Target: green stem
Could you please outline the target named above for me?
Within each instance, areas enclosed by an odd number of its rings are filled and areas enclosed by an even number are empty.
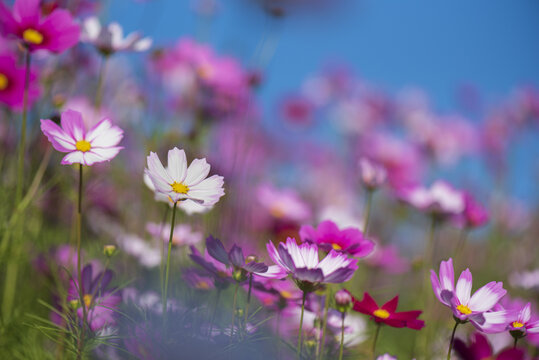
[[[230,339],[232,342],[232,338],[234,334],[235,317],[236,309],[237,295],[239,287],[239,282],[236,282],[236,286],[235,287],[233,300],[232,313],[232,317],[230,335]]]
[[[251,296],[252,284],[252,279],[253,277],[252,272],[249,277],[249,283],[247,299],[246,307],[245,311],[245,315],[244,319],[245,327],[247,327],[247,323],[249,310]]]
[[[103,56],[99,72],[98,79],[95,101],[95,107],[98,111],[101,107],[102,100],[103,94],[103,83],[105,75],[108,57],[109,56]]]
[[[464,227],[461,231],[458,243],[456,248],[455,255],[455,256],[460,255],[463,250],[465,249],[466,245],[468,232],[468,228],[466,227]]]
[[[449,347],[447,355],[447,360],[450,360],[451,358],[451,354],[453,346],[454,338],[457,327],[459,323],[458,321],[455,321],[455,325],[453,329],[449,345]]]
[[[80,337],[78,340],[78,346],[77,359],[81,359],[83,351],[84,345],[85,333],[87,318],[86,307],[84,299],[84,293],[82,280],[81,259],[82,218],[82,206],[83,184],[83,165],[79,163],[79,176],[78,199],[76,223],[77,225],[77,272],[79,299],[83,312],[82,324]]]
[[[301,360],[302,340],[302,332],[303,322],[304,312],[306,297],[307,293],[303,290],[302,305],[301,310],[300,323],[298,335],[297,354],[297,358]]]
[[[326,335],[327,321],[329,309],[329,305],[331,294],[331,289],[329,284],[326,290],[326,295],[324,305],[324,310],[322,326],[322,335],[319,356],[320,360],[322,358],[324,353],[325,347],[325,339]]]
[[[372,190],[367,190],[366,199],[365,210],[365,214],[363,232],[366,237],[368,234],[368,230],[370,222],[370,217],[372,205],[372,200],[374,191]]]
[[[345,327],[344,324],[345,318],[345,314],[343,311],[342,316],[341,332],[340,347],[339,356],[339,360],[342,360],[343,356],[343,352],[344,336],[344,331]]]
[[[164,290],[162,297],[163,324],[165,327],[166,321],[167,306],[168,292],[169,275],[170,263],[170,256],[172,248],[172,243],[174,231],[175,219],[177,204],[177,202],[175,202],[173,207],[172,214],[171,228],[170,233],[168,247],[165,275]]]
[[[20,139],[18,153],[17,179],[16,186],[14,210],[18,207],[22,197],[24,181],[24,168],[25,150],[28,103],[28,93],[30,81],[30,68],[31,58],[30,51],[27,49],[25,53],[25,84],[23,96],[23,108]],[[5,285],[2,306],[3,319],[6,323],[11,316],[17,284],[18,272],[18,257],[20,254],[20,246],[17,246],[8,262],[5,277]],[[17,235],[16,240],[22,241],[23,233],[23,224],[18,221],[16,232]]]
[[[382,324],[378,323],[376,325],[375,335],[374,336],[372,348],[372,358],[375,359],[376,355],[376,348],[377,342],[379,335],[381,327],[381,325]]]
[[[515,350],[517,346],[518,338],[517,337],[514,337],[514,342],[513,347]]]
[[[208,337],[211,338],[212,331],[216,313],[218,306],[222,290],[221,287],[217,287],[217,292],[215,304],[210,321],[210,325],[208,333]]]
[[[163,220],[159,228],[158,240],[160,244],[161,263],[160,264],[160,286],[161,294],[163,294],[164,290],[164,278],[165,266],[164,257],[165,259],[164,248],[165,250],[164,243],[165,243],[161,237],[161,234],[164,226],[168,217],[169,209],[169,205],[167,202]]]

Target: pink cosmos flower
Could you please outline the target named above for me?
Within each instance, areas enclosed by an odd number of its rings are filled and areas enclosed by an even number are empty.
[[[102,120],[87,131],[81,113],[68,109],[61,114],[61,127],[56,124],[51,120],[41,120],[41,129],[57,151],[68,153],[62,160],[62,164],[73,164],[77,163],[89,166],[98,163],[111,160],[118,154],[122,147],[117,146],[123,137],[123,130],[113,125],[110,119],[106,118]]]
[[[374,243],[366,238],[360,230],[353,228],[348,228],[340,230],[334,222],[327,220],[319,224],[318,228],[316,229],[309,225],[305,225],[300,228],[300,236],[303,242],[307,242],[317,244],[320,249],[327,251],[334,250],[351,256],[362,257],[369,255],[374,250]]]
[[[489,216],[487,210],[478,202],[475,199],[470,193],[466,192],[463,193],[465,205],[464,210],[460,216],[455,220],[461,224],[465,227],[470,229],[480,227],[486,224],[489,220]]]
[[[301,289],[305,291],[309,292],[315,289],[322,283],[341,283],[350,280],[357,269],[357,259],[348,258],[347,256],[332,249],[326,257],[319,262],[318,245],[306,243],[298,246],[295,239],[289,237],[285,244],[279,243],[278,250],[271,240],[267,245],[268,254],[273,261],[291,275]]]
[[[168,151],[168,168],[164,167],[156,153],[151,152],[147,159],[148,168],[144,171],[150,178],[157,192],[169,197],[171,201],[175,203],[179,201],[192,201],[204,206],[214,206],[224,194],[223,185],[224,181],[222,176],[214,175],[208,178],[207,177],[210,171],[210,166],[205,159],[194,159],[188,168],[185,152],[176,148]]]
[[[187,224],[177,224],[174,229],[174,233],[172,239],[172,245],[177,246],[194,245],[200,242],[203,238],[202,233],[193,230],[191,226]],[[170,234],[171,227],[170,224],[166,224],[148,223],[146,226],[146,230],[153,236],[159,238],[166,243],[168,243]]]
[[[539,320],[532,321],[531,310],[531,304],[529,301],[518,313],[512,320],[509,324],[507,329],[511,332],[516,332],[521,333],[521,336],[523,336],[527,333],[539,333]]]
[[[299,95],[291,95],[284,99],[281,104],[281,112],[284,119],[291,124],[296,125],[304,126],[310,124],[313,119],[314,105],[309,99],[303,96]]]
[[[441,216],[456,215],[461,214],[465,208],[465,202],[463,193],[455,189],[448,183],[444,181],[436,181],[428,188],[418,186],[404,190],[403,189],[399,195],[401,199],[420,210]]]
[[[368,190],[372,191],[376,189],[383,184],[386,180],[387,176],[387,172],[384,167],[377,163],[372,161],[364,157],[359,160],[359,167],[361,180],[363,184]]]
[[[25,69],[17,66],[16,59],[14,55],[0,55],[0,102],[1,102],[12,108],[18,109],[22,108],[23,104],[25,81]],[[37,81],[37,73],[34,71],[30,71],[30,83],[28,94],[28,100],[30,106],[39,96],[39,90]]]
[[[284,220],[295,222],[299,222],[306,221],[311,215],[311,211],[307,204],[299,197],[298,193],[291,189],[278,189],[273,186],[268,184],[264,184],[259,187],[256,193],[258,201],[274,218]]]
[[[462,272],[455,287],[454,282],[454,272],[452,259],[451,258],[446,261],[442,261],[440,265],[439,278],[433,270],[431,270],[431,279],[433,290],[436,296],[441,303],[451,308],[455,318],[462,322],[470,321],[477,327],[485,332],[490,332],[496,328],[496,324],[503,323],[507,323],[507,319],[511,316],[511,312],[505,311],[493,311],[498,302],[507,292],[503,287],[503,282],[490,282],[479,289],[471,296],[472,282],[472,275],[469,268]]]
[[[382,246],[377,244],[374,251],[372,255],[367,258],[366,261],[370,266],[377,267],[383,269],[386,273],[397,274],[403,273],[409,270],[410,266],[410,261],[406,258],[400,255],[398,248],[394,245]]]
[[[43,49],[56,53],[62,52],[73,46],[78,42],[80,33],[80,28],[67,10],[57,9],[45,17],[41,17],[40,0],[16,0],[11,11],[4,3],[0,3],[0,31],[6,36],[10,35],[19,38],[30,51],[34,51]]]
[[[469,337],[468,345],[460,339],[455,339],[454,345],[454,349],[459,358],[463,360],[484,360],[488,359],[501,360],[525,360],[525,352],[521,349],[506,349],[495,355],[491,345],[485,336],[479,333],[474,333]]]
[[[136,32],[131,33],[124,38],[122,28],[119,24],[114,22],[105,27],[102,26],[97,17],[93,16],[86,19],[83,23],[81,38],[81,41],[92,44],[104,55],[110,55],[119,51],[133,51],[140,52],[148,50],[151,47],[152,39],[148,37],[142,38],[142,36]]]

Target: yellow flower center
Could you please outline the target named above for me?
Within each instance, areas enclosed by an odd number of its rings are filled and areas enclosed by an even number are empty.
[[[332,246],[334,250],[342,250],[342,247],[340,245],[333,243]]]
[[[464,315],[468,315],[472,313],[472,311],[468,306],[460,304],[460,305],[457,306],[457,310],[462,314]]]
[[[76,149],[82,152],[86,152],[90,150],[91,148],[91,143],[85,140],[80,140],[76,142]]]
[[[292,298],[292,293],[288,291],[284,290],[280,292],[281,296],[286,299],[288,299]]]
[[[196,288],[200,290],[206,290],[210,289],[210,285],[205,281],[200,281],[196,284]]]
[[[280,204],[274,204],[270,209],[270,213],[273,217],[277,218],[281,218],[284,217],[285,213],[285,212],[282,205]]]
[[[92,296],[88,294],[87,294],[83,296],[83,300],[86,307],[87,308],[89,308],[92,302]]]
[[[7,76],[1,73],[0,74],[0,91],[6,89],[9,83]]]
[[[382,319],[386,319],[390,316],[389,312],[383,309],[378,309],[374,311],[373,314],[375,316]]]
[[[208,64],[205,64],[198,67],[197,71],[199,76],[203,79],[208,80],[213,76],[214,72],[212,67]]]
[[[183,194],[187,194],[187,193],[189,190],[189,188],[185,185],[183,183],[179,183],[175,181],[171,184],[172,190],[177,193]]]
[[[23,39],[28,43],[39,45],[43,42],[43,35],[39,32],[35,30],[30,28],[31,29],[26,29],[23,33]]]
[[[520,328],[524,327],[524,324],[520,322],[516,321],[512,323],[512,326],[516,328]]]

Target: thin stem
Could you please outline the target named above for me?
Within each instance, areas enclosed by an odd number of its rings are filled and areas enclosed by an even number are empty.
[[[454,338],[456,330],[459,324],[459,322],[457,321],[455,321],[455,325],[453,329],[449,345],[449,347],[447,355],[447,360],[450,360],[451,358],[451,354],[453,346]]]
[[[375,359],[377,341],[378,339],[381,327],[381,324],[377,322],[376,327],[375,334],[373,339],[372,352],[372,358]]]
[[[328,286],[326,289],[326,293],[324,305],[324,310],[322,326],[322,335],[319,356],[320,360],[323,356],[325,347],[325,340],[327,324],[327,321],[329,309],[329,305],[331,294],[331,289],[328,284]]]
[[[249,278],[249,283],[247,299],[246,307],[245,311],[245,315],[244,319],[245,327],[247,327],[247,322],[248,318],[249,308],[251,298],[252,282],[252,280],[253,276],[251,272]]]
[[[77,359],[81,359],[83,350],[87,318],[86,305],[84,299],[84,292],[82,280],[81,259],[81,249],[82,227],[82,207],[83,185],[83,165],[79,163],[79,181],[78,194],[77,215],[76,220],[77,228],[77,274],[79,295],[79,299],[83,312],[83,317],[82,321],[81,334],[78,340],[78,346]]]
[[[218,306],[220,300],[221,292],[222,291],[221,287],[218,287],[217,292],[215,304],[210,321],[210,325],[208,335],[209,339],[210,338],[212,333],[214,322],[215,317]]]
[[[160,246],[161,261],[160,266],[160,286],[161,294],[163,294],[164,290],[164,280],[165,264],[164,260],[165,256],[164,251],[165,247],[164,246],[165,243],[161,237],[161,234],[167,218],[168,218],[169,210],[170,209],[168,203],[164,206],[166,206],[163,219],[159,228],[158,239]]]
[[[237,295],[239,287],[239,282],[236,282],[236,283],[233,300],[232,313],[232,317],[230,335],[230,339],[232,342],[232,338],[234,334],[235,317],[236,309]]]
[[[372,200],[374,191],[372,190],[367,190],[366,199],[365,210],[365,214],[363,230],[364,235],[367,236],[368,234],[368,230],[370,219],[371,210],[372,204]]]
[[[456,248],[455,255],[458,255],[465,249],[467,241],[468,229],[467,227],[464,227],[461,231],[458,243]]]
[[[25,53],[25,62],[26,66],[25,73],[25,84],[23,96],[23,108],[20,139],[18,153],[17,179],[16,186],[14,210],[18,207],[22,197],[24,181],[24,166],[27,119],[28,97],[28,92],[30,80],[30,66],[31,58],[30,51],[27,49]],[[18,272],[18,258],[20,251],[20,245],[14,251],[7,265],[5,280],[5,287],[3,297],[2,308],[3,318],[6,322],[11,315],[15,294]],[[21,222],[16,223],[16,230],[17,240],[22,240],[23,234],[23,226]],[[7,241],[6,244],[2,244],[7,246]]]
[[[516,349],[518,340],[518,337],[514,337],[514,340],[513,349]]]
[[[169,274],[170,264],[170,256],[172,248],[172,243],[174,231],[175,219],[177,204],[177,202],[175,202],[173,207],[172,214],[171,228],[170,233],[168,247],[165,275],[164,291],[162,295],[162,303],[163,321],[163,325],[167,324],[166,323],[167,304],[168,292]]]
[[[303,322],[304,312],[306,297],[307,294],[304,290],[303,292],[302,305],[301,309],[300,324],[298,336],[297,353],[297,358],[299,359],[301,358],[302,342],[302,332]]]
[[[103,94],[103,83],[105,75],[108,57],[109,56],[103,56],[99,72],[96,92],[95,103],[95,107],[98,111],[99,110],[101,106]]]
[[[339,356],[339,360],[342,360],[343,356],[343,352],[344,336],[344,330],[345,326],[344,325],[345,318],[345,314],[343,311],[342,315],[341,332],[340,347]]]

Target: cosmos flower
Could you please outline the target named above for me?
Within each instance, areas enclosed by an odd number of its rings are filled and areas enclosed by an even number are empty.
[[[212,206],[217,203],[220,197],[224,195],[223,185],[224,181],[222,176],[214,175],[208,178],[207,177],[210,171],[210,166],[205,159],[194,159],[188,168],[185,152],[176,148],[168,151],[168,167],[165,169],[156,153],[151,152],[147,159],[147,168],[145,171],[154,185],[157,192],[169,197],[171,201],[175,203],[179,201],[190,201],[198,203],[204,206]]]
[[[398,301],[398,295],[380,307],[371,296],[365,291],[363,300],[359,301],[352,297],[353,305],[353,310],[370,316],[377,323],[382,323],[392,327],[401,328],[405,327],[416,330],[419,330],[425,326],[424,321],[417,319],[423,311],[418,310],[401,312],[396,312]]]
[[[103,27],[97,17],[93,16],[86,19],[83,23],[81,37],[81,41],[94,45],[101,54],[107,56],[120,51],[133,51],[140,52],[148,50],[152,44],[152,39],[148,37],[142,38],[141,35],[136,32],[129,34],[124,39],[122,27],[119,24],[114,22],[109,24],[107,27]]]
[[[487,210],[478,202],[475,199],[469,192],[463,192],[465,206],[463,212],[457,217],[456,221],[466,228],[470,229],[480,227],[486,224],[489,220],[489,216]]]
[[[162,253],[160,247],[154,246],[138,236],[129,234],[123,234],[117,237],[116,241],[122,250],[124,252],[136,258],[143,267],[150,268],[156,267],[162,262]]]
[[[359,167],[361,182],[368,190],[373,191],[379,187],[386,181],[387,177],[387,172],[384,167],[377,163],[372,161],[365,157],[362,157],[359,162]]]
[[[471,321],[473,325],[488,333],[490,327],[499,322],[506,322],[506,318],[511,315],[511,312],[505,311],[488,311],[493,309],[498,302],[507,292],[503,287],[503,283],[493,281],[483,286],[471,296],[472,282],[472,275],[469,269],[464,270],[461,274],[455,288],[454,281],[454,272],[452,259],[451,258],[446,261],[442,261],[440,265],[439,278],[436,274],[434,270],[431,270],[431,279],[433,290],[436,296],[441,303],[452,309],[454,317],[461,322]],[[487,324],[489,328],[484,328]]]
[[[397,358],[386,353],[386,354],[381,355],[376,358],[376,360],[397,360]]]
[[[291,189],[278,189],[269,184],[264,184],[259,186],[256,193],[257,199],[260,205],[269,212],[270,215],[276,219],[285,221],[298,222],[306,221],[311,215],[311,211],[307,204],[299,197],[298,193]]]
[[[61,115],[61,127],[51,120],[41,120],[41,129],[57,151],[68,153],[60,163],[69,165],[77,163],[89,166],[100,162],[109,161],[115,157],[122,148],[117,146],[123,137],[123,130],[118,127],[112,125],[111,119],[106,118],[102,120],[87,131],[80,112],[70,110],[66,110]]]
[[[277,279],[284,278],[286,274],[279,266],[275,265],[270,267],[261,262],[257,262],[253,256],[245,257],[241,248],[235,244],[231,248],[227,253],[221,241],[218,239],[210,235],[206,240],[206,248],[210,256],[227,267],[232,266],[234,270],[233,276],[236,281],[241,281],[245,279],[247,274],[255,274],[262,277],[274,278]]]
[[[521,349],[506,349],[495,355],[492,347],[485,336],[476,332],[471,335],[468,342],[468,345],[460,339],[455,339],[453,347],[457,356],[463,360],[484,360],[488,359],[501,360],[524,360],[525,356],[525,352]]]
[[[212,206],[205,206],[197,202],[193,201],[182,201],[177,204],[178,208],[185,212],[186,214],[190,215],[195,214],[204,213],[212,209]],[[156,191],[155,187],[149,175],[145,172],[143,175],[143,180],[145,184],[154,194],[154,200],[167,203],[172,207],[174,204],[167,195]],[[168,242],[168,236],[167,239]]]
[[[40,0],[16,0],[11,11],[4,3],[0,3],[0,30],[6,36],[14,36],[20,39],[23,43],[31,52],[42,49],[57,53],[63,52],[73,46],[78,42],[80,33],[80,28],[67,10],[60,9],[56,9],[45,17],[41,17]]]
[[[16,109],[21,109],[23,105],[23,101],[25,84],[25,69],[17,66],[15,55],[0,55],[0,102],[5,104],[10,107]],[[31,105],[39,96],[39,90],[37,81],[37,72],[32,70],[30,73],[30,79],[28,93],[28,103]]]
[[[531,303],[528,302],[518,313],[518,315],[512,319],[507,328],[512,334],[517,332],[520,337],[527,335],[525,333],[539,333],[539,320],[532,321],[531,316]]]
[[[172,237],[172,245],[177,246],[194,245],[200,242],[203,237],[202,233],[193,230],[190,225],[186,224],[179,224],[174,227],[174,233]],[[146,230],[153,236],[160,239],[168,244],[171,228],[170,224],[166,224],[148,223],[146,226]]]
[[[410,261],[406,258],[401,255],[398,248],[394,245],[383,246],[383,245],[376,244],[374,253],[366,259],[366,263],[371,266],[379,268],[388,273],[394,274],[398,274],[403,273],[409,270],[410,266]]]
[[[269,255],[274,262],[281,267],[288,273],[290,273],[300,289],[307,292],[313,291],[323,283],[341,283],[350,280],[357,269],[357,259],[352,259],[343,254],[333,250],[323,259],[319,262],[318,245],[306,243],[298,246],[295,239],[289,237],[285,244],[279,243],[278,250],[271,241],[267,244],[267,248]]]
[[[316,229],[309,225],[305,225],[300,228],[300,236],[303,242],[307,242],[317,244],[318,248],[328,252],[333,249],[334,250],[350,256],[363,257],[368,255],[374,250],[374,243],[366,238],[360,230],[353,228],[348,228],[340,230],[334,222],[327,220],[320,223]]]
[[[402,190],[399,195],[401,199],[418,209],[438,216],[460,215],[465,209],[465,202],[463,193],[453,188],[451,185],[444,181],[436,181],[428,188],[418,186]]]
[[[72,279],[69,288],[67,299],[73,307],[77,307],[77,315],[81,320],[83,316],[83,310],[80,305],[79,288],[81,289],[83,296],[82,295],[87,311],[87,320],[92,331],[97,331],[107,326],[116,324],[115,311],[122,299],[121,293],[117,289],[109,288],[113,275],[111,270],[94,274],[92,265],[86,265],[82,272],[82,284],[80,287],[77,280]]]
[[[202,291],[206,291],[211,290],[215,288],[214,282],[212,277],[208,276],[204,273],[197,269],[188,269],[183,272],[182,277],[185,281],[187,285],[194,289]]]

